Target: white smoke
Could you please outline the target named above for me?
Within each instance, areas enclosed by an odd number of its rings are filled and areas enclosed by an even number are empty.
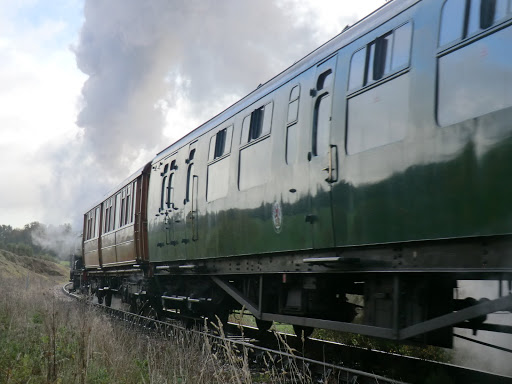
[[[70,255],[80,248],[80,238],[77,233],[73,232],[71,225],[67,224],[56,226],[50,225],[48,226],[40,224],[31,233],[33,243],[48,251],[52,251],[62,260],[69,260]]]
[[[81,214],[111,188],[180,136],[194,128],[304,56],[328,38],[320,33],[315,8],[326,9],[326,1],[322,0],[322,5],[313,7],[304,0],[186,0],[155,0],[148,2],[133,0],[84,0],[84,22],[77,44],[72,48],[76,55],[77,65],[88,77],[83,87],[77,120],[81,132],[66,147],[53,151],[60,153],[59,158],[53,158],[55,165],[44,196],[51,194],[54,200],[48,203],[48,222],[62,222],[62,216],[76,227],[81,225]],[[345,5],[347,18],[339,17],[340,28],[357,20],[353,5]],[[373,9],[382,1],[371,1]],[[56,221],[56,211],[61,219]],[[176,113],[178,118],[169,118]]]
[[[256,2],[247,0],[203,1],[178,1],[158,0],[149,2],[118,0],[106,1],[86,0],[84,9],[85,19],[78,44],[75,48],[78,67],[89,76],[82,90],[83,104],[77,123],[84,129],[84,145],[99,163],[108,164],[106,172],[117,172],[133,168],[131,163],[142,150],[159,150],[169,145],[163,135],[166,112],[175,106],[179,96],[192,100],[191,117],[206,120],[227,98],[231,100],[233,95],[240,97],[271,77],[313,48],[312,32],[306,25],[296,26],[292,13],[274,1],[264,0]],[[191,130],[193,126],[176,128]]]

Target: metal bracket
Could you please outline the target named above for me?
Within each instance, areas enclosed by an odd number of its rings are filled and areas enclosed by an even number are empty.
[[[512,294],[504,297],[469,307],[459,311],[431,319],[424,322],[412,325],[398,331],[398,340],[403,340],[438,329],[454,325],[473,318],[499,311],[512,310]]]

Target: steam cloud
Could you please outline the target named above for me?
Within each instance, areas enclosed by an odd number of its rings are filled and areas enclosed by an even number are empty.
[[[44,249],[54,251],[61,260],[69,260],[69,256],[75,252],[80,252],[80,238],[72,231],[72,227],[68,224],[66,225],[55,226],[49,225],[50,226],[40,225],[31,233],[33,242]]]
[[[88,76],[82,90],[77,123],[81,132],[63,148],[53,148],[53,173],[42,196],[52,196],[54,200],[46,203],[46,222],[71,222],[76,229],[81,228],[81,215],[117,184],[184,133],[216,114],[308,53],[326,38],[320,35],[307,5],[301,0],[186,0],[155,0],[148,2],[133,0],[84,0],[84,21],[78,43],[73,48],[79,69]],[[169,126],[167,119],[170,111],[176,111],[184,99],[188,115],[173,122],[175,126]],[[347,20],[340,20],[342,26],[356,21],[352,13]],[[48,156],[49,150],[39,156]]]
[[[108,165],[106,172],[126,172],[142,150],[153,151],[169,146],[163,135],[166,112],[175,105],[177,98],[183,96],[192,101],[191,117],[206,120],[235,95],[242,96],[286,67],[313,47],[313,32],[305,25],[296,25],[292,14],[286,10],[288,2],[237,0],[213,1],[193,0],[188,2],[161,0],[148,2],[119,0],[106,1],[86,0],[84,9],[85,19],[78,45],[75,49],[78,67],[89,77],[82,90],[83,106],[76,123],[84,129],[84,145],[97,162]]]

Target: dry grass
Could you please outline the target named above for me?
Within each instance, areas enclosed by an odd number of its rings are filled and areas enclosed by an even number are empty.
[[[270,363],[275,358],[267,354],[261,358],[268,363],[263,372],[253,373],[249,368],[249,354],[246,348],[237,348],[228,343],[214,344],[210,338],[196,333],[179,330],[170,331],[166,336],[157,336],[137,331],[125,325],[116,323],[100,314],[92,312],[85,306],[55,297],[55,284],[43,279],[32,278],[28,287],[25,279],[12,279],[0,278],[0,376],[0,383],[127,383],[192,383],[292,383],[310,382],[310,377],[291,363],[278,366]]]

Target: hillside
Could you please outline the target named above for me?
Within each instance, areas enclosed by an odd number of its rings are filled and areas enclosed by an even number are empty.
[[[58,283],[67,281],[69,277],[69,272],[68,268],[53,262],[32,257],[17,255],[8,251],[0,249],[0,277],[25,278],[28,276],[32,277],[32,276],[41,278]]]

